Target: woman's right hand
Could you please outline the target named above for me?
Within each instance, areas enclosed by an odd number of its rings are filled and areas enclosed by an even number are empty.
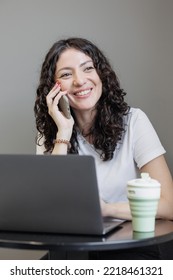
[[[48,112],[54,121],[58,129],[58,134],[63,138],[70,140],[74,123],[74,120],[72,116],[70,119],[67,119],[59,109],[58,104],[61,97],[62,96],[67,94],[67,91],[61,91],[60,84],[56,83],[54,87],[51,90],[46,97],[46,101],[48,108]]]

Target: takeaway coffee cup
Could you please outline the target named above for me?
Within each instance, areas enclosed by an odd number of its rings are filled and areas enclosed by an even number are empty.
[[[131,213],[132,217],[132,223],[133,231],[138,232],[153,232],[155,229],[155,221],[160,195],[160,189],[161,185],[158,181],[151,178],[150,177],[148,173],[141,173],[141,178],[128,181],[127,186],[127,194],[130,206]]]

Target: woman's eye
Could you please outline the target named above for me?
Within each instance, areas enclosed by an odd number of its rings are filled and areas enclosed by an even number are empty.
[[[92,66],[88,66],[90,67],[86,67],[85,70],[86,71],[91,71],[95,68]]]
[[[67,78],[72,74],[70,73],[64,73],[59,77],[62,78]]]

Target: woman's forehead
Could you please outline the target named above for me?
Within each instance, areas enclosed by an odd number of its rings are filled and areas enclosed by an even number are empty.
[[[73,48],[69,48],[65,50],[61,53],[61,54],[57,62],[57,68],[66,67],[70,67],[76,65],[80,65],[87,62],[92,62],[92,58],[81,51]]]

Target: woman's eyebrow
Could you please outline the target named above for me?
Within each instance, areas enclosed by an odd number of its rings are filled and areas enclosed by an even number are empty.
[[[57,73],[63,70],[70,70],[74,67],[70,67],[69,66],[65,67],[58,69]],[[86,61],[80,64],[79,67],[81,67],[90,62],[94,63],[93,62],[92,60],[87,60],[89,61]]]
[[[80,68],[81,67],[90,62],[94,63],[93,62],[92,60],[87,60],[89,61],[86,61],[80,64]]]

